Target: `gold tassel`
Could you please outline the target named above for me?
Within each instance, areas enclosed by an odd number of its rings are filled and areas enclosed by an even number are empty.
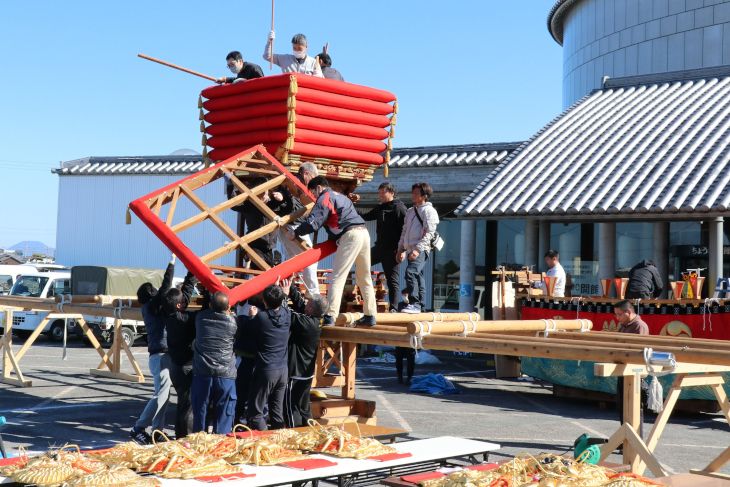
[[[393,148],[392,143],[392,139],[388,138],[388,150],[392,150]]]
[[[293,109],[296,108],[296,99],[294,95],[290,95],[288,98],[287,103],[287,108]]]
[[[288,163],[288,151],[284,151],[281,157],[281,163],[285,165]]]
[[[205,134],[203,134],[202,139],[202,144],[203,146],[207,146],[207,138]]]
[[[395,134],[394,132],[394,128],[395,127],[391,126],[389,137],[392,138],[394,138]]]
[[[398,113],[398,101],[396,100],[393,105],[393,113],[396,114]]]
[[[132,224],[131,223],[131,215],[129,206],[127,206],[126,214],[126,218],[125,223],[128,225]]]
[[[288,111],[288,122],[296,122],[297,120],[296,112],[293,109]]]
[[[205,160],[205,169],[208,169],[210,166],[211,161],[210,160],[206,153]]]
[[[284,148],[287,150],[292,150],[294,145],[294,137],[288,137],[285,143],[284,144]]]
[[[202,156],[204,157],[208,157],[208,155],[207,146],[203,148]]]
[[[198,106],[199,109],[202,109],[203,107],[202,95],[199,95]]]
[[[205,133],[205,128],[206,130],[205,123],[202,121],[201,120],[200,127],[200,131],[201,133]]]
[[[390,162],[391,158],[390,160],[390,151],[387,151],[386,153],[385,160],[386,164]]]
[[[296,76],[290,76],[290,80],[289,95],[298,93],[298,85]]]
[[[294,137],[295,135],[295,123],[291,122],[288,125],[287,131],[287,135],[290,137]]]
[[[389,167],[387,163],[385,163],[383,172],[384,178],[388,178],[389,174]]]
[[[199,118],[199,120],[203,121],[204,119],[204,113],[202,109],[200,109]]]
[[[396,124],[396,116],[394,113],[390,120],[390,124],[393,126],[397,125]]]

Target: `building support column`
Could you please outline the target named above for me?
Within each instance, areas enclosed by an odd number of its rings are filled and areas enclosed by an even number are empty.
[[[539,224],[537,220],[527,219],[525,222],[525,240],[524,265],[530,266],[532,271],[537,271],[537,268],[539,260],[539,247],[540,243],[539,236]]]
[[[615,279],[616,232],[616,223],[599,223],[599,237],[598,250],[599,268],[598,272],[601,279]],[[615,296],[615,291],[612,291],[613,295]]]
[[[459,312],[474,312],[474,301],[475,274],[476,260],[476,220],[461,220],[460,273],[459,306]]]
[[[668,274],[669,266],[669,254],[668,250],[669,244],[670,222],[653,222],[653,246],[652,259],[656,266],[663,283],[663,290],[659,298],[662,299],[667,299],[670,287]]]
[[[544,260],[544,256],[547,251],[550,250],[550,222],[545,220],[539,220],[539,243],[538,260],[537,264],[538,266],[539,272],[547,272],[548,268]]]
[[[719,278],[723,277],[723,243],[724,229],[723,231],[724,220],[722,216],[709,220],[709,261],[708,278],[704,286],[707,290],[709,298],[713,296]]]

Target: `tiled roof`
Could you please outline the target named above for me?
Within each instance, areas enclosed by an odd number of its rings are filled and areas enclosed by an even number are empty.
[[[460,217],[487,216],[518,217],[522,215],[564,215],[608,219],[618,214],[662,218],[727,212],[730,205],[730,67],[722,67],[606,80],[603,89],[592,92],[556,118],[511,155],[480,184],[456,211]]]
[[[418,147],[395,149],[391,151],[391,160],[389,164],[389,168],[422,167],[432,167],[498,164],[514,150],[522,144],[522,142],[514,143],[501,143]]]
[[[571,6],[579,0],[558,0],[556,4],[552,8],[548,15],[547,22],[547,26],[550,33],[554,40],[562,46],[563,44],[563,36],[564,32],[563,25],[563,20],[565,15]]]
[[[204,159],[201,155],[177,156],[147,156],[125,157],[88,157],[61,163],[61,168],[52,170],[53,173],[60,175],[117,175],[140,174],[188,174],[197,172],[204,168]]]

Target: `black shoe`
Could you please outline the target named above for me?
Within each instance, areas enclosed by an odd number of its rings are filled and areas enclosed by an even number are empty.
[[[322,322],[322,326],[335,326],[335,322],[333,317],[329,316],[324,316]]]
[[[376,322],[374,316],[364,315],[363,317],[358,320],[355,321],[355,325],[375,326]]]
[[[404,382],[404,380],[402,375],[398,375],[397,381],[399,384],[403,384]]]
[[[145,429],[141,428],[133,427],[130,432],[130,437],[136,442],[141,445],[146,445],[151,443],[151,437],[146,433]]]
[[[408,377],[406,381],[406,385],[410,386],[412,382],[411,379],[411,377]]]
[[[164,435],[157,431],[156,430],[153,434],[153,438],[155,443],[159,443],[168,441],[168,438]]]

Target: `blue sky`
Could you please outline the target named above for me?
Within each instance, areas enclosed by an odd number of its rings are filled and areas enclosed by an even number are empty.
[[[0,117],[0,192],[4,201],[0,229],[0,248],[25,240],[38,240],[54,247],[58,204],[57,177],[49,172],[61,162],[88,156],[165,155],[183,147],[201,151],[197,103],[198,95],[210,82],[137,58],[139,52],[215,76],[226,76],[225,55],[232,50],[242,51],[245,60],[261,65],[265,74],[277,74],[261,59],[271,21],[270,0],[224,1],[62,1],[4,2],[0,25],[0,91],[4,116]],[[333,65],[350,82],[392,91],[400,100],[394,147],[513,141],[524,141],[561,111],[562,51],[547,32],[546,17],[555,0],[410,1],[307,1],[277,0],[275,52],[290,52],[292,34],[305,32],[314,55],[329,41]]]

